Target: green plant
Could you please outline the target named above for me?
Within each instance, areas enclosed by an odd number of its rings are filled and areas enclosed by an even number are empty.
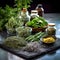
[[[15,29],[18,27],[23,25],[23,22],[21,20],[17,20],[17,18],[13,17],[11,17],[5,25],[5,26],[8,31],[13,33],[14,31],[15,33]]]
[[[31,4],[32,0],[15,0],[15,6],[17,7],[17,11],[20,12],[22,8],[26,8],[30,7],[30,2]]]
[[[13,8],[7,5],[5,6],[7,7],[2,8],[1,6],[0,9],[0,30],[1,30],[5,29],[5,25],[12,16],[14,16],[15,18],[16,14],[16,10],[17,12],[16,8]]]
[[[15,8],[9,7],[11,6],[6,5],[5,9],[4,7],[6,17],[9,18],[11,18],[11,16],[15,16],[17,11],[17,9]]]
[[[30,6],[30,2],[31,4],[32,0],[23,0],[24,4],[23,2],[23,7],[25,8],[29,8]]]
[[[32,0],[14,0],[15,2],[15,7],[13,8],[8,5],[5,6],[7,7],[2,8],[1,6],[0,9],[0,30],[3,30],[5,27],[5,25],[11,17],[17,17],[18,18],[20,15],[21,9],[24,8],[28,8],[30,3],[31,3]],[[17,19],[17,20],[18,20],[19,19]],[[21,24],[21,23],[20,22],[20,24]]]
[[[30,21],[26,23],[26,25],[34,28],[41,28],[42,27],[43,28],[47,26],[48,24],[46,20],[42,17],[36,17]]]
[[[3,18],[5,15],[4,16],[5,13],[4,8],[3,10],[1,6],[0,8],[0,32],[3,28]]]
[[[8,47],[12,49],[19,49],[25,46],[26,46],[27,42],[23,39],[25,38],[15,36],[11,36],[9,37],[8,37],[5,39],[3,44]]]

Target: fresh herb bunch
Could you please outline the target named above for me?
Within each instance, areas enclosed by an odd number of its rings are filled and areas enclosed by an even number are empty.
[[[46,34],[43,32],[39,32],[34,35],[31,35],[24,39],[27,41],[30,42],[35,42],[35,41],[39,42],[41,37]]]
[[[4,8],[3,10],[0,6],[0,32],[3,28],[3,21],[4,21],[3,17],[5,17],[4,13],[5,14]]]
[[[21,9],[24,8],[28,8],[30,3],[31,3],[32,0],[14,0],[15,2],[15,7],[14,8],[9,6],[10,5],[6,5],[6,7],[2,8],[0,6],[0,30],[1,30],[5,29],[5,25],[11,17],[19,17],[20,15]]]
[[[23,25],[23,22],[20,20],[15,19],[17,18],[11,17],[7,23],[6,22],[5,26],[8,31],[13,33],[14,31],[15,33],[15,28],[16,28]]]
[[[29,8],[32,1],[33,0],[23,0],[24,4],[23,2],[23,7],[25,8]]]
[[[46,18],[40,17],[36,17],[30,21],[26,23],[27,26],[35,28],[43,28],[47,26],[48,24],[46,20],[44,19]]]
[[[7,5],[5,6],[7,7],[2,8],[1,6],[0,9],[0,30],[1,30],[5,29],[5,25],[11,17],[12,16],[14,16],[15,18],[16,14],[16,10],[17,12],[16,8],[13,8]]]
[[[29,27],[19,27],[16,29],[17,35],[17,36],[26,38],[27,37],[30,35],[31,35],[31,33],[32,29]]]
[[[23,39],[25,38],[15,36],[12,36],[8,37],[5,39],[3,44],[12,49],[19,49],[25,46],[26,46],[27,42]]]
[[[17,11],[20,12],[22,8],[26,8],[30,7],[30,2],[31,4],[32,0],[15,0],[15,6],[17,7]]]
[[[0,7],[0,19],[4,18],[2,19],[7,18],[5,19],[12,17],[10,16],[15,16],[17,9],[15,8],[13,8],[8,5],[5,6],[7,7],[3,7],[5,8]]]

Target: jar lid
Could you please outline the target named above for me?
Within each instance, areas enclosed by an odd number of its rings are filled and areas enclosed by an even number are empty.
[[[38,13],[38,11],[36,10],[31,10],[31,13]]]
[[[25,12],[28,10],[25,8],[24,7],[22,11]]]
[[[55,26],[55,23],[48,23],[48,26]]]

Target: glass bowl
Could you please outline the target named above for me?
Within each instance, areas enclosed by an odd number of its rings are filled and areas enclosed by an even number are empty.
[[[30,34],[31,36],[32,28],[30,27],[18,27],[16,30],[17,36],[20,37],[28,37]]]

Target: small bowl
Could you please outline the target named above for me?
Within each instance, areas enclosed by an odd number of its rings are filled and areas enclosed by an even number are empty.
[[[56,41],[56,37],[54,36],[46,35],[44,36],[39,40],[44,44],[50,45],[55,43]],[[54,41],[50,42],[46,42],[42,40],[45,38],[48,38],[49,36],[51,40],[51,37],[54,38]]]
[[[31,27],[18,27],[16,30],[16,32],[17,36],[22,37],[27,37],[31,35],[32,29]]]

